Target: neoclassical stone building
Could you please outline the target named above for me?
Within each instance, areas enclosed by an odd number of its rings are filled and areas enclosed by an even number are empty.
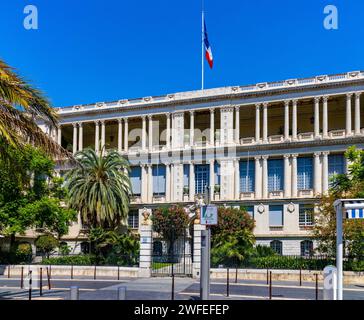
[[[249,85],[170,94],[159,96],[59,108],[60,124],[59,128],[52,128],[43,123],[38,124],[64,147],[74,152],[87,147],[109,150],[115,149],[128,158],[131,164],[131,179],[133,187],[132,208],[129,218],[129,226],[138,229],[141,210],[152,210],[163,203],[189,205],[209,187],[212,202],[222,206],[245,207],[256,221],[255,233],[258,244],[269,245],[283,255],[294,255],[307,254],[314,246],[310,232],[314,221],[312,215],[319,197],[328,190],[331,176],[347,171],[347,164],[343,155],[348,146],[355,145],[363,149],[364,137],[364,118],[361,94],[364,89],[364,71]],[[72,234],[65,240],[78,244],[81,227],[74,225]],[[60,162],[57,168],[61,175],[67,170],[67,164]]]

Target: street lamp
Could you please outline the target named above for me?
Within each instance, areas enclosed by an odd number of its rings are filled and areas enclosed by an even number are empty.
[[[337,234],[336,239],[336,256],[337,278],[337,300],[343,300],[343,217],[350,219],[364,219],[364,199],[339,199],[334,202],[334,206],[336,213],[336,230]]]

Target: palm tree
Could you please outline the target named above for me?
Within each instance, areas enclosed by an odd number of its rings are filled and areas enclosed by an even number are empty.
[[[0,154],[6,154],[7,146],[11,145],[20,148],[27,143],[30,143],[37,147],[41,147],[49,155],[53,156],[70,157],[69,153],[61,147],[39,128],[34,119],[42,120],[47,124],[55,127],[57,124],[57,112],[51,107],[49,102],[40,91],[32,87],[13,71],[13,69],[0,59]]]
[[[95,227],[99,226],[107,228],[111,228],[126,223],[129,206],[129,197],[131,193],[131,185],[128,174],[130,170],[127,160],[116,151],[111,151],[107,155],[103,155],[104,152],[97,153],[92,149],[88,148],[75,154],[77,165],[66,174],[65,179],[69,195],[69,203],[70,207],[80,212],[81,216],[83,222]]]

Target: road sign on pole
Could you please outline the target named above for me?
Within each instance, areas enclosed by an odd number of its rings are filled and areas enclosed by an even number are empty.
[[[336,256],[337,278],[337,300],[343,300],[343,219],[344,215],[347,219],[363,219],[364,199],[339,199],[334,202],[334,206],[336,213],[336,233],[337,231],[336,240]]]
[[[200,220],[202,225],[210,226],[211,225],[217,225],[218,221],[218,210],[216,205],[210,205],[212,204],[206,206],[202,206],[201,209],[201,218]]]

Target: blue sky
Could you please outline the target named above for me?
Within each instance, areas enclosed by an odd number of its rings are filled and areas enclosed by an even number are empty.
[[[0,26],[0,58],[17,68],[20,73],[45,92],[55,106],[64,106],[164,94],[200,88],[201,34],[201,0],[138,0],[64,0],[60,1],[40,0],[2,0]],[[213,71],[206,69],[205,84],[206,88],[245,84],[351,71],[364,69],[364,1],[352,0],[259,0],[255,1],[241,0],[205,0],[206,22],[215,62]],[[23,26],[23,8],[30,3],[36,5],[39,12],[39,30],[26,30]],[[339,29],[328,31],[323,26],[324,15],[323,10],[327,4],[337,5],[339,13]]]

